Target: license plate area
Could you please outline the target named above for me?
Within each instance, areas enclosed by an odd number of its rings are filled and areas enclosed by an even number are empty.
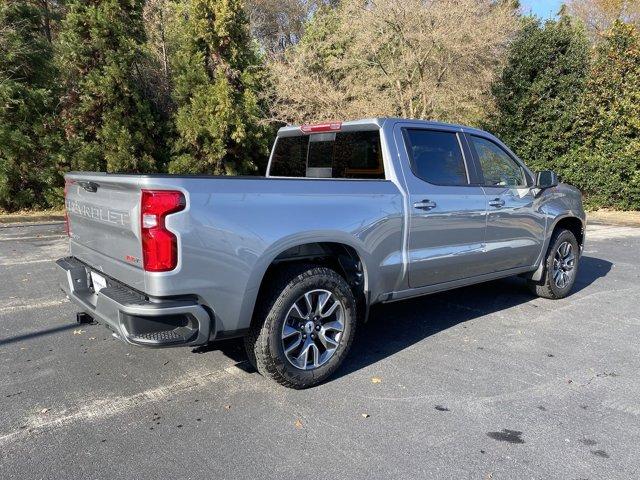
[[[90,286],[91,290],[96,294],[101,290],[108,286],[107,279],[103,276],[93,271],[89,271],[90,281],[91,279]]]

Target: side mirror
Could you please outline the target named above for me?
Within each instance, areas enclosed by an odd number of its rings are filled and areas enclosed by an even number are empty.
[[[537,173],[536,177],[535,188],[542,190],[553,187],[557,186],[559,182],[556,173],[552,171],[548,170],[544,170]]]

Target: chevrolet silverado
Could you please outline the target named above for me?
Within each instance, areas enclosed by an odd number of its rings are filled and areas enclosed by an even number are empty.
[[[294,389],[318,384],[334,372],[346,357],[358,326],[365,321],[371,306],[514,275],[524,276],[535,294],[555,300],[568,295],[575,281],[585,235],[585,215],[579,190],[560,182],[552,171],[533,173],[507,146],[490,134],[473,128],[427,121],[381,118],[281,128],[278,132],[265,177],[231,177],[115,174],[74,172],[65,176],[65,202],[71,255],[57,261],[61,287],[80,310],[113,331],[113,335],[131,344],[153,347],[194,346],[226,338],[244,336],[248,357],[260,373]]]

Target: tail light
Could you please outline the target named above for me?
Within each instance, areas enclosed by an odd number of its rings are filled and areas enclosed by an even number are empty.
[[[177,266],[177,238],[173,233],[166,229],[165,220],[167,215],[183,210],[186,204],[184,194],[178,191],[160,190],[143,190],[141,200],[141,225],[143,260],[144,270],[154,272],[171,271]]]
[[[64,210],[64,230],[67,236],[70,236],[70,228],[67,207],[66,202],[68,190],[69,185],[73,182],[67,181],[65,181],[64,188],[64,205],[65,203]]]

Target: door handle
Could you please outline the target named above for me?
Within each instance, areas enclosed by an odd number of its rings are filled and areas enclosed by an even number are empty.
[[[489,201],[489,205],[496,208],[500,208],[504,206],[505,205],[505,201],[504,200],[499,198],[492,199],[494,200]]]
[[[428,211],[434,209],[437,205],[436,203],[427,199],[424,200],[419,202],[415,202],[413,205],[414,208]]]

